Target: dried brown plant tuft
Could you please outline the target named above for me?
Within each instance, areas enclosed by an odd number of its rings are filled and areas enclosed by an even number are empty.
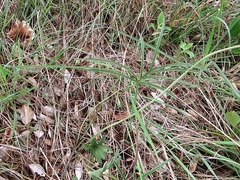
[[[12,26],[10,30],[7,34],[7,38],[8,37],[14,40],[15,40],[19,38],[20,38],[21,42],[21,45],[26,46],[24,45],[28,45],[30,41],[34,38],[34,34],[33,30],[29,25],[29,24],[24,21],[22,21],[16,20],[16,21]]]

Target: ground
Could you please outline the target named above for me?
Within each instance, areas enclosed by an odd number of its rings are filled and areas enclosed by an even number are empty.
[[[98,0],[40,1],[7,0],[0,3],[1,30],[0,61],[0,179],[105,179],[236,179],[240,179],[240,138],[239,134],[240,120],[240,44],[240,18],[239,14],[240,2],[231,0],[207,1],[139,1],[135,0],[123,1]]]

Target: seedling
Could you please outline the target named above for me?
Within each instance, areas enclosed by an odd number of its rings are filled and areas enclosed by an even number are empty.
[[[106,157],[106,153],[110,153],[112,152],[111,148],[108,147],[104,145],[103,144],[106,138],[104,135],[99,141],[100,142],[97,142],[95,137],[93,138],[92,139],[90,143],[88,144],[84,144],[83,148],[85,149],[83,150],[90,150],[90,152],[93,158],[96,158],[97,162],[102,163],[102,159],[103,161]]]
[[[188,44],[182,41],[181,42],[179,46],[181,49],[182,50],[178,51],[178,55],[182,54],[180,53],[185,53],[189,55],[191,57],[189,58],[193,58],[195,55],[192,51],[188,50],[193,46],[193,43],[188,43]]]

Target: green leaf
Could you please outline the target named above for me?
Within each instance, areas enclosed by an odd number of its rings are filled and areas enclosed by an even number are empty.
[[[192,47],[193,45],[193,43],[189,43],[186,45],[186,49],[188,49]]]
[[[240,48],[235,48],[237,49],[233,49],[232,52],[233,54],[238,55],[240,54]]]
[[[240,122],[240,117],[237,112],[233,111],[228,112],[226,114],[226,118],[229,123],[234,127],[238,127],[237,126]]]
[[[193,58],[195,56],[194,53],[188,50],[183,51],[188,54],[190,57],[191,58]]]
[[[239,35],[240,35],[240,17],[235,17],[231,22],[230,26],[230,30],[231,38],[233,39]]]
[[[181,41],[180,46],[181,49],[184,50],[186,49],[186,45],[188,45],[186,43]]]
[[[158,27],[159,29],[165,20],[164,14],[161,10],[161,12],[158,17],[157,22]]]
[[[117,149],[114,156],[111,160],[112,161],[104,163],[103,167],[97,170],[93,171],[90,172],[90,176],[94,179],[97,179],[98,180],[100,176],[101,177],[103,173],[103,172],[107,171],[106,170],[111,168],[115,166],[114,165],[118,163],[120,159],[119,152],[119,150]]]
[[[151,23],[148,25],[148,29],[153,28],[151,29],[156,30],[156,28],[154,24],[155,23]]]
[[[112,151],[111,148],[108,147],[102,144],[104,143],[106,137],[104,135],[97,144],[97,142],[95,137],[93,138],[89,144],[84,144],[83,149],[86,150],[90,150],[91,155],[96,158],[97,162],[102,163],[102,159],[103,161],[106,157],[106,153],[108,153]]]

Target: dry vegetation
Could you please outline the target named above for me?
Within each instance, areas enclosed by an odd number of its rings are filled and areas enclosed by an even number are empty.
[[[193,1],[188,3],[181,1],[172,2],[164,1],[109,1],[80,1],[74,0],[64,1],[39,1],[7,0],[0,3],[1,32],[0,47],[0,125],[0,179],[120,179],[240,179],[240,150],[239,123],[234,123],[226,117],[226,112],[240,112],[240,72],[239,55],[231,51],[240,41],[229,41],[227,25],[231,26],[232,20],[239,15],[239,1]],[[195,55],[191,58],[190,53],[180,48],[181,42],[194,43],[188,50]],[[158,17],[162,10],[165,18],[158,30]],[[149,23],[153,23],[155,27],[149,28]]]

